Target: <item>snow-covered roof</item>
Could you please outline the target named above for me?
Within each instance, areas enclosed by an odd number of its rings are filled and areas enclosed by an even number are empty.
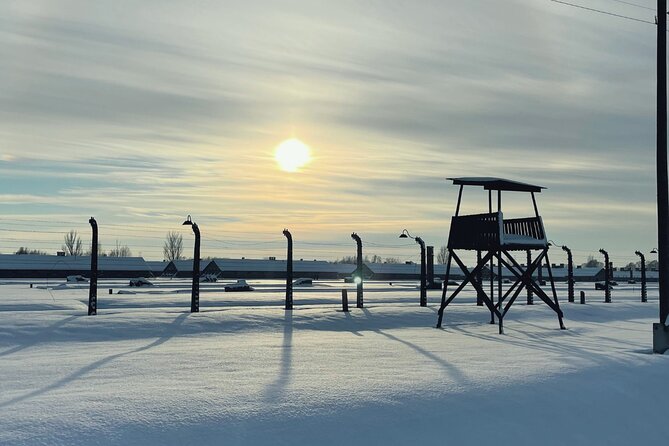
[[[148,266],[150,271],[155,274],[158,273],[162,273],[169,263],[170,262],[162,261],[146,261],[146,265]]]
[[[11,255],[0,255],[0,270],[38,270],[42,271],[61,270],[86,270],[90,269],[91,260],[89,256],[63,256],[41,255]],[[143,257],[98,257],[98,270],[105,271],[150,271]]]
[[[574,279],[578,279],[580,277],[587,278],[594,277],[603,269],[596,267],[586,267],[582,268],[573,268]],[[552,269],[552,273],[554,278],[562,279],[567,277],[568,273],[567,267],[553,266]],[[502,270],[502,277],[511,278],[516,276],[507,269],[503,267]],[[543,279],[548,279],[549,277],[547,268],[544,266],[542,273]],[[538,270],[535,270],[534,277],[538,276]],[[497,265],[494,269],[494,274],[497,274]]]
[[[221,271],[277,272],[281,272],[286,270],[286,260],[248,259],[214,259],[213,261]],[[295,273],[301,272],[308,273],[327,273],[350,274],[358,267],[354,264],[340,263],[335,263],[324,261],[293,260],[293,269]],[[380,274],[420,274],[420,264],[396,264],[364,263],[373,273]],[[435,274],[440,275],[445,274],[445,265],[434,265]]]
[[[617,270],[613,271],[613,275],[614,279],[621,280],[630,278],[630,270]],[[646,279],[658,279],[659,275],[659,271],[654,271],[646,270]],[[633,271],[633,278],[637,280],[641,279],[641,272],[638,268]]]
[[[173,260],[164,266],[166,267],[170,264],[174,265],[177,271],[193,271],[193,259],[188,259],[186,260]],[[200,263],[201,268],[205,267],[207,262],[202,260]]]
[[[213,260],[221,271],[241,271],[264,272],[277,272],[286,270],[286,260],[248,259],[215,259]],[[315,261],[293,260],[293,270],[296,272],[328,272],[348,274],[355,270],[356,265],[352,264],[333,263],[324,261]]]

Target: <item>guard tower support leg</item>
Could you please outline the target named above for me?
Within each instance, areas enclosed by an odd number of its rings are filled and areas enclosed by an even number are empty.
[[[494,256],[492,256],[490,260],[490,299],[494,304],[494,275],[495,277],[494,270],[494,259],[493,261]],[[493,311],[491,311],[490,315],[491,317],[490,324],[495,324],[495,316]]]
[[[483,280],[482,269],[477,273],[476,277],[477,283],[480,285],[477,289],[477,297],[476,302],[477,306],[483,306],[483,300],[479,288],[482,289],[483,285]],[[481,263],[481,250],[477,250],[477,265]]]
[[[437,323],[436,328],[441,328],[442,326],[443,315],[446,304],[448,285],[450,278],[450,272],[452,260],[451,252],[449,248],[447,261],[446,266],[446,271],[444,280],[443,285],[441,303],[440,307],[438,311],[438,319]]]
[[[527,294],[527,305],[533,305],[533,293],[531,288],[527,286],[526,290]],[[527,262],[528,268],[532,261],[532,257],[531,250],[527,250]]]
[[[559,301],[557,295],[554,278],[552,273],[552,269],[548,255],[548,249],[546,249],[545,259],[546,263],[547,270],[549,275],[549,279],[551,284],[551,288],[555,305],[560,311],[558,313],[559,324],[561,329],[566,329],[563,322],[563,316],[559,306]]]

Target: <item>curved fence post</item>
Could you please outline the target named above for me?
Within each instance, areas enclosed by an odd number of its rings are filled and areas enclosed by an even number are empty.
[[[98,267],[98,229],[97,222],[93,216],[89,220],[92,230],[91,262],[90,273],[89,294],[88,311],[88,315],[97,315],[97,289]]]
[[[356,242],[357,246],[357,268],[358,276],[354,277],[354,279],[357,284],[357,289],[356,308],[363,308],[363,283],[364,277],[362,251],[362,242],[360,237],[356,233],[352,233],[351,236]]]
[[[293,242],[292,235],[287,229],[283,229],[283,234],[287,239],[287,251],[286,272],[285,307],[286,310],[293,310]]]

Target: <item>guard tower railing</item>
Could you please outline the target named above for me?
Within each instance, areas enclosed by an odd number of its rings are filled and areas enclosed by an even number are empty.
[[[541,217],[526,217],[528,218],[507,219],[503,219],[503,229],[505,235],[514,235],[533,238],[542,241],[546,239],[543,224]]]
[[[502,212],[458,216],[452,217],[449,237],[448,248],[453,249],[476,250],[486,250],[498,248],[502,246],[512,249],[520,249],[535,248],[547,244],[543,223],[541,217],[533,217],[510,219],[504,219]]]

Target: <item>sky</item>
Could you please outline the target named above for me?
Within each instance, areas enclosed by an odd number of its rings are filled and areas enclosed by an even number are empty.
[[[56,252],[66,231],[76,229],[89,244],[89,216],[97,218],[103,248],[111,248],[118,241],[148,259],[161,260],[163,239],[168,231],[182,232],[186,251],[192,249],[192,233],[181,223],[189,213],[202,230],[202,255],[222,257],[285,257],[284,227],[292,230],[297,258],[332,259],[356,253],[351,231],[361,234],[367,253],[418,261],[417,246],[396,236],[405,228],[437,248],[446,243],[458,191],[446,178],[465,176],[496,176],[546,186],[537,199],[549,239],[572,247],[577,262],[605,247],[618,265],[635,260],[634,250],[649,251],[656,246],[655,177],[655,25],[586,11],[547,0],[329,1],[2,1],[0,6],[0,253],[12,253],[21,246]],[[296,173],[282,172],[273,157],[276,146],[292,137],[310,146],[313,160]],[[654,1],[574,0],[577,4],[653,22]],[[505,216],[532,216],[530,197],[514,194],[504,201]],[[487,200],[481,191],[470,190],[463,196],[465,211],[486,211]],[[559,250],[550,259],[558,264],[566,261]]]

